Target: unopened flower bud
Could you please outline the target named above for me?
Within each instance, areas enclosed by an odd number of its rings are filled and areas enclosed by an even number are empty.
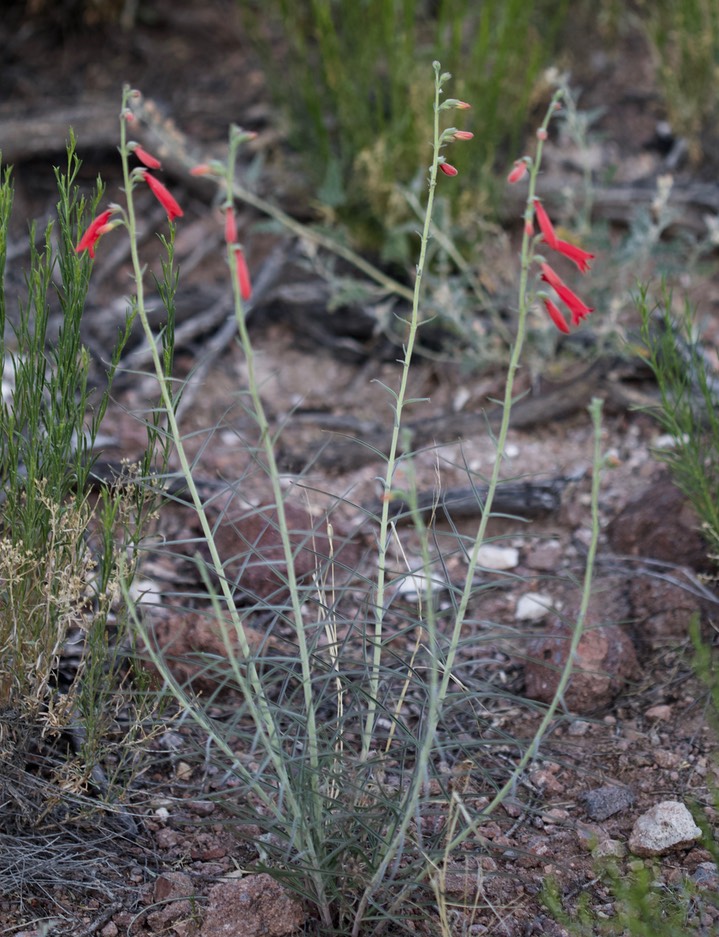
[[[444,101],[440,106],[440,110],[451,109],[470,109],[471,105],[469,103],[462,101],[458,99],[451,98]]]
[[[446,175],[451,177],[456,176],[458,172],[457,168],[450,164],[442,161],[439,165],[439,169]]]
[[[468,141],[473,139],[475,135],[471,132],[467,131],[456,130],[452,135],[454,140],[461,141]]]
[[[526,158],[514,161],[514,167],[508,175],[507,180],[508,184],[514,184],[520,181],[526,174],[528,170],[528,163]]]
[[[145,167],[152,169],[157,169],[161,168],[161,162],[155,157],[138,144],[134,143],[130,143],[129,148]]]
[[[539,127],[536,132],[537,139],[542,142],[547,140],[548,136],[547,129],[543,127]]]

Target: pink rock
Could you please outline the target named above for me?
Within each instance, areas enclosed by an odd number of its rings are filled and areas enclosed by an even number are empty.
[[[238,879],[224,880],[209,891],[209,907],[200,933],[201,937],[236,937],[240,934],[244,937],[283,937],[299,929],[304,923],[306,916],[299,901],[293,897],[277,882],[267,874],[257,874]]]
[[[572,675],[564,695],[564,702],[571,711],[580,714],[590,713],[609,705],[624,687],[627,680],[638,674],[638,662],[631,639],[617,625],[603,624],[592,626],[588,623],[588,628],[579,642]],[[548,703],[553,699],[570,650],[572,630],[569,625],[559,622],[530,644],[525,669],[525,696]]]

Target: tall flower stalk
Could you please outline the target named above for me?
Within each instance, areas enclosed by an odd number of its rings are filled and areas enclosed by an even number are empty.
[[[455,167],[448,163],[442,154],[443,147],[456,140],[471,140],[473,134],[451,128],[440,131],[440,118],[443,112],[454,109],[465,110],[471,107],[468,103],[454,99],[441,100],[443,87],[452,75],[441,71],[440,63],[435,61],[433,65],[435,76],[432,162],[429,171],[428,193],[410,315],[398,392],[394,393],[394,420],[382,489],[382,504],[379,523],[377,577],[374,601],[374,626],[371,643],[372,648],[367,711],[362,740],[362,757],[366,759],[372,746],[379,696],[387,574],[387,559],[390,540],[390,507],[396,470],[398,465],[403,413],[407,402],[408,381],[418,332],[420,325],[420,303],[428,244],[430,239],[435,193],[439,171],[451,177],[457,174]]]
[[[215,732],[203,711],[193,703],[169,672],[134,607],[128,589],[122,590],[136,625],[144,639],[148,654],[163,675],[172,692],[188,713],[212,737],[214,742],[235,765],[237,771],[267,811],[287,833],[297,851],[305,857],[324,924],[330,926],[331,920],[324,880],[320,872],[315,839],[321,832],[317,735],[309,669],[309,653],[306,643],[300,643],[313,791],[309,815],[297,798],[276,720],[255,663],[243,620],[236,608],[232,587],[225,572],[205,506],[197,488],[178,422],[172,388],[172,379],[147,315],[144,285],[144,272],[138,252],[134,193],[137,182],[146,182],[167,212],[169,222],[182,215],[182,209],[166,187],[144,170],[130,170],[129,157],[135,149],[126,139],[135,92],[124,88],[120,148],[127,209],[111,207],[128,229],[135,290],[134,311],[140,321],[148,344],[155,374],[159,384],[163,409],[182,475],[199,521],[219,588],[219,594],[210,589],[217,620],[234,677],[242,688],[248,711],[283,792],[284,802],[279,804],[259,778],[238,762],[228,742]],[[250,372],[250,387],[280,522],[297,637],[301,642],[304,636],[292,551],[283,512],[283,501],[269,427],[260,399],[254,372],[252,349],[247,332],[243,308],[243,296],[248,294],[249,280],[237,261],[238,245],[227,243],[228,259],[231,271],[237,324]],[[246,137],[234,127],[230,137],[230,156],[227,167],[227,190],[231,192],[237,149]],[[226,218],[226,235],[233,235],[232,223]]]
[[[534,298],[530,283],[530,274],[533,263],[541,263],[541,278],[556,290],[560,298],[570,309],[574,326],[593,310],[581,301],[561,280],[538,253],[538,246],[543,240],[551,248],[567,255],[563,248],[568,242],[559,241],[550,229],[548,217],[535,195],[541,164],[544,144],[547,138],[549,123],[560,107],[564,91],[560,89],[554,95],[536,135],[537,147],[534,158],[525,157],[517,161],[508,177],[509,184],[515,184],[528,176],[528,185],[521,252],[517,328],[508,366],[500,425],[496,439],[496,455],[482,509],[482,516],[469,557],[465,582],[458,605],[438,693],[438,703],[440,708],[447,696],[460,639],[473,589],[474,576],[479,562],[480,550],[485,540],[494,500],[499,482],[511,419],[516,374],[519,367],[527,330],[527,320]],[[548,300],[550,305],[545,307],[562,332],[569,330],[555,304]],[[582,251],[580,268],[586,270],[593,255]],[[541,223],[541,237],[534,236],[534,214]],[[571,258],[577,263],[580,255],[576,254]]]

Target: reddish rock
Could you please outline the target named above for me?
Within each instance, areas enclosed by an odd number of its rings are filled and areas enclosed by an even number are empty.
[[[628,582],[628,591],[632,612],[633,626],[641,641],[651,648],[660,647],[687,637],[690,618],[701,611],[702,604],[698,596],[688,589],[681,587],[681,571],[675,571],[674,576],[677,582],[670,582],[645,572],[640,575],[633,576]]]
[[[663,474],[621,511],[607,527],[607,534],[611,547],[616,553],[634,556],[641,556],[688,566],[696,570],[710,570],[713,566],[707,555],[708,547],[700,533],[700,522],[687,498],[674,484],[668,474]]]
[[[215,542],[224,566],[224,571],[229,582],[252,601],[260,600],[278,604],[286,603],[288,596],[286,583],[287,565],[278,526],[277,509],[273,506],[250,508],[230,492],[208,509],[210,523],[215,531]],[[334,559],[336,576],[342,578],[341,569],[347,566],[355,567],[359,559],[359,550],[356,543],[342,534],[338,524],[334,523],[333,543],[328,542],[326,517],[313,517],[305,507],[288,502],[283,506],[294,558],[295,575],[301,583],[308,583],[315,574],[323,575],[327,571],[331,555]],[[204,543],[193,545],[209,563],[209,551]]]
[[[564,702],[572,712],[580,714],[590,713],[609,705],[622,690],[627,680],[637,675],[639,669],[635,649],[628,635],[616,624],[602,623],[606,618],[602,593],[592,597],[585,621],[585,631],[578,645],[573,673],[564,695]],[[569,623],[573,617],[568,615],[566,621],[556,620],[544,634],[530,643],[525,668],[525,693],[527,697],[548,703],[553,699],[570,650],[573,626]]]
[[[189,875],[181,872],[166,872],[159,876],[155,884],[153,898],[159,907],[148,915],[147,922],[150,929],[155,932],[167,932],[170,926],[175,924],[184,918],[191,919],[193,915],[193,903],[190,899],[196,894],[196,890]]]
[[[283,937],[296,931],[304,924],[306,916],[299,901],[293,897],[277,882],[267,874],[257,874],[238,879],[223,880],[209,891],[209,905],[201,931],[201,937],[236,937],[241,933],[243,937]]]

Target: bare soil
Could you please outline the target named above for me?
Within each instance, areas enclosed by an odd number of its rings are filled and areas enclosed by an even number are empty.
[[[606,399],[603,447],[609,454],[601,495],[602,537],[591,626],[618,623],[635,648],[637,665],[602,696],[575,699],[574,710],[557,719],[513,797],[482,827],[482,837],[453,866],[445,889],[459,910],[453,924],[456,934],[561,935],[568,933],[542,906],[541,888],[552,876],[570,916],[582,898],[599,920],[612,915],[614,899],[591,851],[597,843],[612,844],[623,873],[633,859],[626,847],[636,817],[660,801],[682,800],[716,832],[715,794],[719,771],[706,688],[695,675],[687,623],[697,612],[706,642],[716,643],[717,595],[697,577],[707,567],[697,521],[652,454],[661,434],[650,417],[631,408],[631,401],[652,398],[648,376],[616,360],[589,389]],[[205,918],[210,890],[223,876],[252,864],[258,852],[236,835],[216,796],[221,779],[194,759],[193,731],[183,723],[164,734],[174,750],[150,757],[127,801],[141,826],[133,839],[98,812],[95,837],[68,824],[12,837],[0,862],[0,924],[8,934],[215,936]],[[259,132],[248,158],[264,157],[266,169],[261,188],[289,211],[309,216],[311,197],[287,157],[266,90],[262,66],[242,35],[233,3],[152,5],[153,21],[127,32],[89,27],[65,35],[18,12],[1,25],[0,128],[22,119],[35,128],[59,113],[116,115],[124,80],[144,91],[177,126],[199,160],[222,152],[230,121]],[[257,349],[262,396],[280,436],[290,503],[321,530],[329,509],[348,564],[369,571],[374,530],[363,507],[377,502],[379,462],[364,460],[362,447],[338,470],[320,455],[390,418],[390,400],[382,385],[397,383],[396,350],[375,329],[372,309],[326,310],[327,286],[294,235],[263,229],[260,215],[245,206],[239,213],[254,279],[279,271],[272,284],[259,289],[249,318]],[[478,811],[492,795],[487,778],[505,779],[542,714],[523,702],[526,660],[551,616],[537,623],[517,618],[518,601],[527,593],[545,594],[566,618],[576,606],[589,535],[592,432],[583,404],[541,417],[543,396],[566,381],[565,401],[587,363],[560,358],[560,366],[527,368],[520,386],[539,406],[540,418],[510,432],[506,477],[561,480],[559,509],[521,524],[495,523],[496,546],[517,551],[507,576],[469,614],[479,656],[468,641],[460,657],[460,672],[507,691],[489,703],[478,731],[487,734],[489,771],[462,778],[464,801]],[[253,434],[238,391],[246,387],[246,368],[224,325],[231,309],[220,245],[221,227],[207,191],[171,168],[168,180],[185,209],[176,244],[182,273],[181,323],[191,325],[214,308],[218,311],[179,345],[178,373],[202,366],[182,415],[200,479],[242,480],[242,497],[254,505],[268,499],[266,484],[241,442]],[[663,153],[651,146],[661,109],[648,50],[636,36],[587,55],[579,72],[586,91],[582,104],[608,108],[597,126],[596,173],[618,167],[619,181],[652,184],[665,169]],[[494,451],[485,417],[503,390],[501,369],[465,369],[453,361],[424,360],[413,373],[411,420],[468,415],[462,434],[439,434],[416,457],[419,490],[464,488],[491,470]],[[11,139],[17,192],[13,234],[19,266],[27,220],[49,218],[54,202],[51,164],[62,159],[62,139],[42,152]],[[127,257],[105,239],[97,261],[85,341],[100,355],[127,279]],[[152,381],[120,381],[107,459],[135,456],[144,435],[136,417],[153,395]],[[713,855],[698,843],[657,859],[652,874],[666,892],[699,880]],[[157,611],[153,623],[178,656],[213,647],[200,619]],[[464,563],[457,539],[476,530],[477,514],[449,520],[438,513],[434,549],[445,556],[443,576],[460,582]],[[120,182],[112,138],[99,133],[91,147],[77,141],[88,186],[100,171],[112,194]],[[147,588],[197,590],[186,564],[162,558],[142,571]],[[632,796],[608,817],[592,809],[586,793],[607,785],[630,791]],[[686,933],[719,933],[719,911],[699,893]],[[577,183],[572,154],[549,147],[547,181]],[[169,502],[160,516],[159,533],[170,538],[192,530],[192,517]],[[716,283],[687,272],[685,286],[714,313]],[[497,252],[501,280],[512,278],[514,228],[509,227]],[[180,872],[190,877],[194,902],[162,905]],[[146,250],[165,221],[148,199]],[[416,558],[418,548],[409,529],[400,530],[405,552]],[[252,571],[252,592],[267,588],[270,572]],[[487,641],[488,621],[502,625],[504,638]],[[223,533],[227,553],[237,552],[235,528]],[[520,745],[496,745],[499,737],[519,739]],[[707,332],[716,335],[716,319],[709,317]],[[622,328],[632,324],[627,304]]]

